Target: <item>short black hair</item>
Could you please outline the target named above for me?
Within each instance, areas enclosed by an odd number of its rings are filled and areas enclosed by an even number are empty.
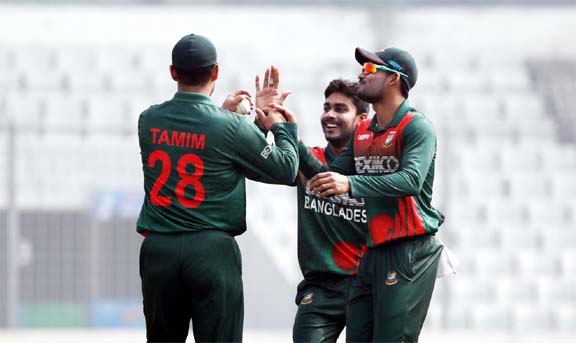
[[[179,82],[191,86],[198,86],[205,85],[210,79],[215,65],[211,66],[191,69],[174,68],[178,77]]]
[[[347,80],[341,79],[336,79],[331,81],[325,90],[324,95],[326,99],[333,93],[338,92],[343,94],[351,99],[356,108],[356,114],[368,113],[369,105],[358,97],[358,83]]]

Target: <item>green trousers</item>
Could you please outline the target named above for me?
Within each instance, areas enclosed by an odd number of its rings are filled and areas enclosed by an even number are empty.
[[[140,271],[148,342],[186,342],[191,320],[195,342],[241,342],[243,323],[243,291],[240,253],[235,238],[224,232],[213,230],[209,231],[189,232],[169,234],[149,233],[142,244],[140,254]]]
[[[359,271],[352,285],[347,312],[347,342],[417,342],[422,327],[427,313],[434,287],[440,255],[443,247],[433,235],[425,235],[396,242],[392,242],[368,249],[361,262]]]
[[[296,299],[296,303],[298,306],[293,328],[293,342],[320,343],[336,342],[339,336],[346,324],[346,307],[350,288],[352,284],[352,277],[348,276],[342,276],[328,275],[325,277],[317,277],[312,280],[304,280],[299,284]]]

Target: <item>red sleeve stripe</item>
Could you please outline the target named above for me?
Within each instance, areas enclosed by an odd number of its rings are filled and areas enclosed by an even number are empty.
[[[408,208],[408,225],[409,231],[408,235],[411,236],[415,234],[414,223],[414,217],[413,208],[411,202],[411,198],[410,196],[407,200]]]
[[[413,197],[409,197],[410,206],[411,206],[415,222],[416,230],[415,235],[420,235],[425,233],[424,225],[423,224],[422,219],[418,213],[417,207]]]
[[[398,143],[400,151],[402,150],[402,138],[401,140],[402,134],[404,129],[412,119],[413,119],[414,115],[412,112],[408,112],[402,119],[399,124],[397,128],[397,131]]]
[[[396,233],[394,237],[395,239],[399,237],[404,237],[406,233],[406,208],[404,203],[403,198],[398,198],[398,203],[399,223],[397,223],[396,229]]]

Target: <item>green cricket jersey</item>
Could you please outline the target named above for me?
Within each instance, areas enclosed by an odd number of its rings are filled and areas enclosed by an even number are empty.
[[[408,101],[404,101],[398,109],[389,125],[378,129],[376,116],[360,123],[348,145],[330,166],[330,170],[349,176],[350,188],[350,196],[366,198],[368,221],[368,246],[372,247],[402,238],[436,232],[441,222],[442,214],[431,205],[436,151],[436,137],[431,123],[426,117],[409,106]],[[328,169],[316,161],[311,154],[301,157],[300,170],[309,177],[316,173]],[[305,149],[299,148],[301,154],[306,154]]]
[[[207,230],[223,230],[235,236],[246,231],[245,212],[245,177],[262,182],[291,184],[297,175],[298,161],[296,124],[278,123],[272,127],[276,145],[268,144],[260,130],[237,114],[225,110],[213,104],[209,97],[199,93],[177,92],[173,99],[158,105],[152,106],[140,115],[138,126],[139,141],[143,166],[145,198],[137,223],[137,231],[173,232]]]
[[[321,278],[327,273],[342,275],[352,275],[356,274],[362,256],[366,248],[365,244],[367,232],[367,216],[365,202],[363,198],[352,198],[345,196],[336,196],[328,198],[321,198],[311,193],[308,186],[309,181],[301,172],[297,180],[298,202],[298,257],[301,270],[306,279],[312,279],[317,276]],[[316,158],[324,164],[330,165],[335,157],[330,148],[321,148],[317,147],[308,149]]]

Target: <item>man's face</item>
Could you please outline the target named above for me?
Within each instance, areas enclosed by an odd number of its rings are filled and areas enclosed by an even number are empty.
[[[376,73],[366,74],[362,71],[360,73],[358,77],[358,97],[363,100],[369,103],[373,104],[380,101],[383,97],[384,92],[389,74],[379,69]]]
[[[326,140],[332,144],[339,146],[343,146],[347,143],[354,131],[357,123],[358,117],[356,113],[357,110],[351,98],[339,92],[334,92],[326,99],[323,108],[323,113],[321,117],[321,124]]]

